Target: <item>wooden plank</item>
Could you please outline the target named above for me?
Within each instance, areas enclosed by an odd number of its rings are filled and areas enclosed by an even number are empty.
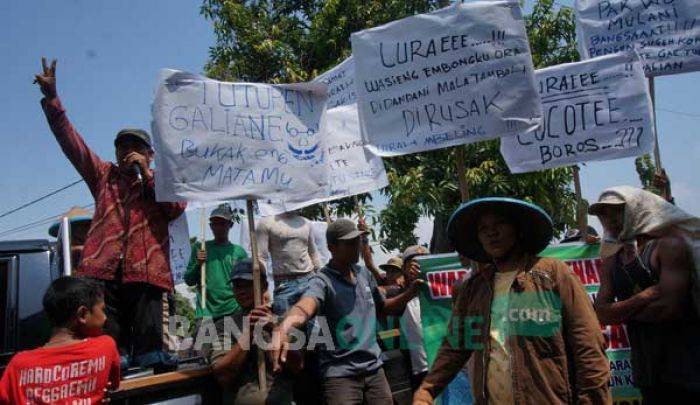
[[[192,369],[182,370],[160,374],[126,380],[123,380],[120,384],[120,388],[115,392],[126,392],[146,388],[154,388],[160,385],[170,384],[189,380],[194,378],[203,377],[211,374],[210,366],[203,366]]]

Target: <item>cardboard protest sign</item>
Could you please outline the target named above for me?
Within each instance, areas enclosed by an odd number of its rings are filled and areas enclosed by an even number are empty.
[[[180,284],[184,282],[184,273],[186,272],[191,253],[191,247],[189,237],[189,232],[186,213],[184,213],[176,219],[170,222],[168,227],[169,233],[169,258],[172,277],[174,285]]]
[[[626,53],[621,53],[578,62],[559,65],[535,71],[543,110],[543,121],[541,126],[531,132],[501,139],[501,152],[511,171],[517,173],[541,170],[594,160],[607,160],[640,155],[653,150],[654,132],[651,100],[643,70],[638,58]]]
[[[696,0],[575,0],[577,35],[581,57],[585,59],[636,49],[639,53],[647,76],[665,75],[700,70],[700,21],[700,3]]]
[[[156,152],[156,196],[159,201],[215,201],[219,200],[273,198],[301,202],[325,196],[330,192],[327,166],[323,159],[324,144],[320,129],[327,99],[325,85],[321,83],[305,83],[285,85],[221,82],[175,70],[162,70],[153,107],[153,129]]]
[[[421,289],[419,295],[424,348],[426,353],[429,366],[433,365],[439,348],[447,332],[447,327],[452,311],[453,290],[456,283],[461,282],[469,277],[470,271],[462,266],[457,255],[453,253],[440,255],[420,256],[416,258],[421,267],[422,279],[426,280],[426,287]],[[436,402],[443,405],[468,405],[473,403],[469,381],[463,369],[438,398]]]
[[[305,197],[301,202],[297,199],[290,198],[286,200],[264,199],[257,202],[263,216],[294,210],[310,204],[330,201],[376,190],[388,186],[388,181],[384,165],[381,158],[372,153],[364,147],[360,134],[357,106],[353,104],[327,110],[321,132],[324,139],[324,148],[321,153],[329,172],[329,183],[330,189],[327,194],[316,198]]]
[[[327,84],[329,97],[328,108],[321,130],[326,146],[323,152],[330,171],[330,195],[315,200],[315,202],[329,201],[373,191],[387,186],[388,182],[382,159],[365,148],[361,135],[356,99],[354,79],[355,75],[355,66],[352,56],[332,69],[322,74],[314,80]],[[288,205],[294,202],[287,201]]]
[[[633,384],[630,346],[625,325],[608,325],[601,328],[606,344],[606,355],[610,361],[611,375],[609,383],[614,403],[618,404],[629,403],[627,404],[641,403],[641,393]],[[599,275],[602,268],[602,263],[599,252],[600,245],[596,244],[569,243],[550,246],[540,253],[540,256],[557,258],[567,263],[571,271],[576,274],[593,301],[599,289],[600,281]]]
[[[338,65],[326,72],[316,77],[313,82],[322,82],[328,86],[328,104],[327,108],[330,109],[341,106],[355,104],[357,100],[355,88],[355,63],[353,57],[350,56]]]
[[[419,296],[420,300],[424,342],[429,364],[433,364],[438,349],[447,332],[447,325],[450,319],[454,287],[457,282],[467,279],[470,273],[460,263],[457,254],[424,256],[418,258],[426,285],[421,291]],[[610,362],[611,372],[610,386],[614,403],[640,403],[640,392],[633,386],[629,342],[624,324],[601,327],[606,343],[606,354]],[[588,245],[577,243],[549,246],[539,256],[557,258],[567,263],[571,271],[576,274],[593,301],[599,287],[599,270],[602,265],[599,255],[599,245]],[[450,391],[461,392],[460,387],[464,385],[463,373],[459,373],[447,389],[447,396],[443,395],[441,404],[459,404],[470,403],[471,398],[464,395],[450,395]],[[472,355],[481,355],[477,351]]]
[[[484,1],[455,4],[432,13],[413,16],[352,34],[351,38],[356,72],[355,82],[363,138],[370,149],[379,156],[393,156],[441,148],[525,132],[536,127],[541,116],[540,104],[531,102],[537,97],[530,50],[518,1]]]

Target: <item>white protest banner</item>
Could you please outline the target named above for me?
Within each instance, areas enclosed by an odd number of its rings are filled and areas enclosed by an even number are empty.
[[[341,63],[333,68],[315,78],[313,82],[320,82],[325,83],[328,87],[328,103],[327,108],[330,109],[340,106],[355,104],[357,100],[355,88],[355,65],[353,57],[351,55]]]
[[[357,105],[353,104],[328,110],[324,125],[327,129],[323,133],[327,136],[326,145],[326,159],[331,168],[330,178],[331,190],[331,195],[329,199],[336,199],[373,191],[388,186],[388,181],[383,163],[380,157],[372,153],[364,147],[361,137],[359,123]]]
[[[180,71],[162,70],[153,107],[153,129],[156,152],[156,196],[159,201],[214,201],[218,200],[272,198],[301,202],[329,195],[328,171],[322,153],[325,147],[319,131],[327,99],[325,85],[321,83],[306,83],[283,85],[220,82]]]
[[[169,257],[171,272],[173,279],[173,283],[176,285],[184,282],[184,277],[191,254],[191,247],[189,237],[189,232],[186,213],[184,213],[169,223]]]
[[[540,104],[531,101],[537,99],[530,49],[518,1],[482,1],[456,4],[431,13],[413,16],[352,34],[351,38],[356,72],[356,90],[363,138],[372,151],[381,156],[393,156],[441,148],[525,132],[536,127],[541,116]]]
[[[321,131],[324,140],[325,148],[322,152],[330,170],[330,195],[313,200],[317,203],[334,200],[373,191],[389,185],[382,159],[364,148],[360,130],[354,85],[355,71],[353,58],[349,57],[339,65],[317,77],[313,82],[321,82],[327,84],[329,98],[328,107]],[[282,203],[284,207],[271,210],[261,208],[261,212],[288,210],[300,208],[294,201],[287,200]]]
[[[638,50],[647,76],[665,75],[700,70],[700,4],[698,0],[575,0],[576,28],[581,57],[585,59],[625,51]]]
[[[637,56],[633,54],[622,53],[600,57],[586,61],[559,65],[535,71],[544,113],[542,125],[534,131],[501,140],[501,152],[511,171],[517,173],[541,170],[594,160],[607,160],[639,155],[650,152],[653,147],[653,120],[650,97],[644,72]]]

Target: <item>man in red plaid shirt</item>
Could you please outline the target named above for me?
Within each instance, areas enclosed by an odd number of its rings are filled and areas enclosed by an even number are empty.
[[[97,279],[103,284],[108,320],[103,329],[117,341],[121,356],[128,361],[130,354],[138,366],[160,368],[173,365],[173,359],[165,353],[167,338],[164,316],[169,314],[167,295],[173,288],[168,255],[169,244],[168,223],[183,213],[186,203],[158,203],[155,198],[153,172],[149,167],[154,154],[148,133],[140,129],[123,129],[115,137],[116,164],[102,159],[90,149],[69,121],[56,91],[56,60],[50,66],[42,59],[43,73],[35,76],[44,96],[41,103],[51,129],[64,153],[83,178],[95,200],[95,211],[76,275]]]

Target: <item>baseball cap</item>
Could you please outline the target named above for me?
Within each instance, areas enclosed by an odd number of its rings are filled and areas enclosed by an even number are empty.
[[[421,255],[425,255],[429,254],[429,251],[424,246],[416,245],[412,245],[405,249],[405,250],[402,255],[403,261],[407,261],[416,256]]]
[[[591,215],[599,215],[602,211],[603,207],[607,205],[624,205],[625,201],[622,196],[613,191],[604,191],[600,196],[598,202],[591,204],[587,212]]]
[[[242,280],[253,281],[253,262],[251,258],[246,258],[236,263],[233,268],[230,277],[230,282],[237,280]],[[260,267],[261,282],[267,282],[266,273],[264,267],[260,262],[261,269]]]
[[[224,219],[228,221],[233,221],[233,211],[230,206],[231,205],[225,204],[221,204],[216,208],[212,211],[209,218],[220,218]]]
[[[358,230],[354,221],[346,218],[340,218],[330,224],[327,229],[326,234],[327,243],[335,243],[340,240],[351,240],[369,232],[367,232]]]
[[[403,266],[403,261],[401,257],[391,257],[387,262],[387,263],[380,265],[379,268],[383,270],[388,272],[391,271],[401,271],[401,270]]]
[[[144,130],[136,128],[126,128],[119,131],[116,136],[114,142],[115,148],[118,143],[126,139],[130,138],[135,139],[143,143],[150,148],[152,148],[151,140],[149,134]]]

